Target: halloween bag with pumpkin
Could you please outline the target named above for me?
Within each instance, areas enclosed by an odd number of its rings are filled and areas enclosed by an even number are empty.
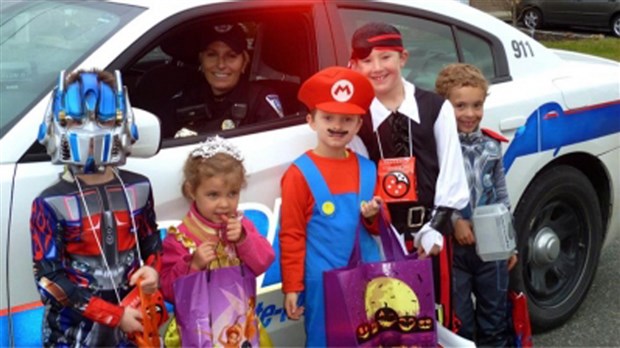
[[[330,271],[324,273],[324,287],[327,342],[329,346],[369,347],[384,346],[406,346],[437,347],[437,342],[432,267],[430,259],[421,260],[414,256],[405,254],[384,219],[380,213],[380,233],[386,260],[381,262],[365,263],[361,261],[359,244],[357,240],[351,255],[348,266]],[[359,229],[356,233],[359,239]]]

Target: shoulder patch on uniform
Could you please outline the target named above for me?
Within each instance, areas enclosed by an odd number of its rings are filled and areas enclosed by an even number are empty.
[[[265,99],[268,103],[276,112],[278,114],[280,118],[284,117],[284,113],[281,102],[278,95],[276,94],[270,94],[266,95]]]
[[[486,135],[500,142],[509,142],[509,140],[507,138],[500,134],[492,130],[485,128],[481,128],[481,132]]]

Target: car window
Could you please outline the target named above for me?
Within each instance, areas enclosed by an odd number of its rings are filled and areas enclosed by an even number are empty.
[[[462,51],[463,61],[477,66],[483,73],[488,80],[491,80],[495,75],[495,69],[493,57],[490,44],[483,39],[475,35],[462,30],[457,30],[457,36]]]
[[[60,70],[70,70],[97,48],[112,34],[143,10],[138,7],[99,2],[86,2],[34,1],[16,3],[2,2],[2,20],[0,26],[0,85],[0,97],[0,136],[4,135],[34,103],[38,102],[50,89],[56,81]]]
[[[410,55],[407,63],[403,70],[403,75],[407,80],[412,81],[418,86],[425,89],[434,90],[435,80],[438,73],[445,65],[459,61],[459,57],[452,29],[450,25],[423,18],[395,13],[370,11],[346,8],[340,8],[339,12],[343,22],[348,44],[355,30],[368,22],[377,21],[389,23],[395,26],[400,30],[403,37],[403,43]],[[482,39],[467,32],[459,31],[457,36],[464,61],[470,62],[480,67],[488,78],[493,77],[495,69],[490,45]]]
[[[298,9],[290,12],[280,10],[276,14],[263,10],[252,15],[228,13],[224,17],[202,16],[183,23],[167,31],[165,35],[155,41],[147,51],[123,71],[131,95],[132,105],[149,111],[157,115],[162,123],[162,136],[164,140],[180,137],[179,129],[185,128],[191,131],[183,136],[198,136],[232,130],[238,132],[252,125],[256,129],[257,124],[267,123],[277,127],[285,124],[281,120],[301,115],[304,111],[302,105],[297,101],[296,94],[301,82],[317,69],[314,49],[311,44],[314,40],[309,11],[305,12]],[[221,118],[218,112],[213,112],[206,104],[210,94],[203,92],[210,86],[198,60],[198,47],[202,33],[209,27],[224,27],[237,24],[244,30],[250,62],[239,79],[249,84],[250,97],[242,101],[248,105],[262,104],[260,111],[280,108],[282,112],[277,118],[261,118],[252,114],[253,108],[246,105],[244,110],[234,102],[230,112],[233,118],[236,112],[241,112],[241,122],[229,123],[230,117]],[[192,128],[179,125],[179,120],[190,120]],[[279,96],[279,106],[270,96],[274,93]],[[281,54],[285,46],[287,51],[286,55]]]
[[[458,60],[457,53],[451,30],[449,26],[421,18],[386,12],[381,13],[354,9],[340,8],[340,14],[343,22],[348,44],[356,29],[369,22],[384,22],[392,24],[401,31],[404,45],[410,55],[407,63],[402,72],[406,79],[425,89],[434,89],[434,82],[438,72],[444,65]]]

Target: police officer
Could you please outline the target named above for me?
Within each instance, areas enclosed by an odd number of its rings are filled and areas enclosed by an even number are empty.
[[[209,27],[206,33],[201,37],[198,56],[200,64],[200,69],[205,79],[199,84],[181,93],[174,101],[175,108],[174,127],[170,129],[164,129],[163,133],[177,137],[189,136],[210,131],[231,129],[244,125],[283,117],[284,115],[279,97],[273,90],[248,81],[245,74],[250,62],[245,33],[241,26],[237,24],[230,25],[220,25]]]

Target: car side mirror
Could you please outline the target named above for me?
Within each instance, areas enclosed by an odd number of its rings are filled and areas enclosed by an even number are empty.
[[[132,145],[130,157],[146,158],[151,157],[158,153],[161,146],[161,128],[159,119],[153,114],[140,108],[132,107],[136,125],[138,129],[138,140]]]

